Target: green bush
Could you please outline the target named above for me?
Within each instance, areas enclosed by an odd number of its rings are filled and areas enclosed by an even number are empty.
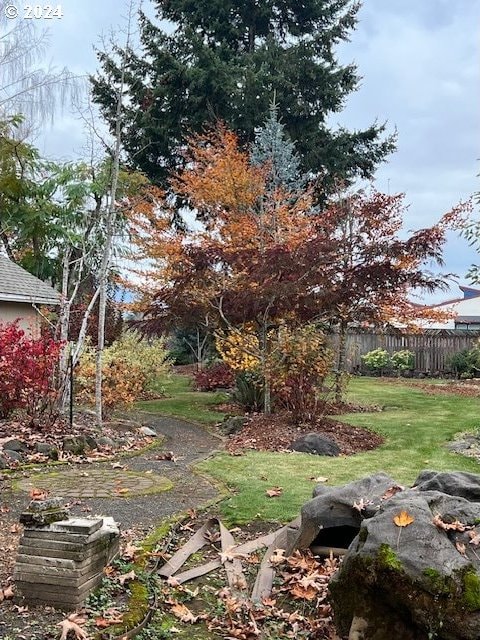
[[[415,357],[414,353],[408,350],[401,350],[393,353],[390,359],[391,364],[396,371],[402,372],[413,369]]]
[[[466,378],[478,376],[480,372],[480,351],[478,346],[471,349],[465,349],[455,354],[448,359],[448,364],[457,376]]]
[[[264,403],[264,386],[259,376],[253,372],[243,372],[237,375],[235,388],[233,394],[233,400],[239,404],[248,411],[262,411]]]
[[[391,359],[389,354],[386,350],[378,348],[369,352],[361,357],[362,363],[370,370],[378,373],[390,367],[391,365]]]

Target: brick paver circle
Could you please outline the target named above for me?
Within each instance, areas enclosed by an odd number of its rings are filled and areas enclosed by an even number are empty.
[[[33,488],[46,489],[53,495],[57,495],[67,498],[107,498],[130,497],[166,491],[173,487],[172,482],[165,477],[154,474],[148,474],[123,470],[105,469],[96,469],[88,471],[69,470],[32,475],[18,482],[17,488],[28,493]]]

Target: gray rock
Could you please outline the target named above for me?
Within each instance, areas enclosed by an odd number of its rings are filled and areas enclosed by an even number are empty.
[[[221,423],[220,428],[221,432],[226,435],[232,435],[240,432],[243,427],[247,421],[247,418],[242,416],[232,416],[227,418]]]
[[[294,441],[289,448],[295,451],[318,455],[334,457],[340,455],[340,449],[336,443],[330,439],[317,433],[309,433]]]
[[[103,446],[112,447],[112,449],[115,445],[115,441],[109,437],[107,436],[102,436],[97,439],[97,446]]]
[[[3,444],[3,449],[6,451],[22,452],[26,451],[29,447],[25,443],[20,440],[16,439],[12,439]]]
[[[314,489],[314,498],[305,504],[301,511],[301,531],[300,546],[306,548],[316,539],[320,532],[324,534],[326,529],[333,528],[337,529],[345,527],[349,529],[351,534],[350,542],[357,533],[364,518],[375,516],[383,501],[383,497],[389,489],[398,485],[393,478],[384,473],[379,473],[342,486],[334,487],[327,487],[320,485]],[[343,545],[330,543],[338,547]]]
[[[444,522],[459,521],[473,528],[480,516],[480,505],[459,497],[455,497],[433,491],[406,490],[383,502],[375,516],[362,520],[359,533],[350,546],[340,570],[331,580],[329,587],[333,605],[335,623],[340,634],[348,635],[356,621],[361,618],[365,623],[362,638],[369,640],[392,637],[407,640],[426,640],[432,637],[444,640],[480,638],[480,561],[470,548],[464,556],[456,547],[456,542],[468,546],[467,532],[447,531],[434,525],[433,518],[439,514]],[[414,519],[409,526],[398,527],[393,519],[404,510]]]
[[[54,445],[47,443],[41,443],[37,442],[35,445],[36,452],[46,455],[53,460],[57,460],[59,453],[57,449]]]
[[[480,637],[480,556],[477,545],[471,541],[480,539],[480,476],[470,473],[422,471],[412,489],[401,489],[390,476],[382,473],[339,487],[327,487],[323,484],[315,489],[315,497],[303,507],[298,547],[306,547],[313,543],[322,546],[349,546],[340,569],[330,581],[330,595],[339,636],[365,640],[383,640],[389,637],[402,640],[472,640]],[[401,527],[394,520],[405,510],[412,521]]]
[[[23,462],[23,457],[21,453],[17,451],[9,450],[5,450],[4,453],[7,459],[7,460],[17,462]]]
[[[96,438],[89,434],[85,436],[85,440],[86,444],[89,449],[95,449],[98,447],[97,440]]]
[[[66,436],[63,440],[63,451],[70,452],[76,455],[80,455],[84,454],[86,447],[86,442],[85,437],[81,436]]]
[[[158,435],[156,431],[148,427],[144,426],[142,426],[139,430],[140,433],[145,436],[153,437],[157,437]]]
[[[480,502],[480,475],[464,472],[439,472],[428,470],[424,470],[419,475],[415,481],[413,486],[422,491],[428,491],[432,490],[442,492],[452,496],[458,496],[474,502]]]
[[[2,470],[8,468],[8,462],[5,456],[1,455],[0,456],[0,470]]]
[[[61,497],[51,497],[43,500],[33,500],[29,503],[28,510],[32,512],[37,512],[48,511],[56,509],[64,509],[64,499]]]

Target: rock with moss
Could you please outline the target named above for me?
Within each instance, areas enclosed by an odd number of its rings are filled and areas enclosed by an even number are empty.
[[[477,543],[480,539],[480,504],[459,496],[432,490],[423,491],[420,485],[384,498],[374,513],[363,510],[358,534],[351,543],[341,568],[330,582],[330,591],[335,621],[339,634],[364,640],[382,640],[389,637],[401,640],[472,640],[480,637],[480,555]],[[448,479],[445,474],[442,480],[448,490]],[[452,477],[453,485],[459,479]]]

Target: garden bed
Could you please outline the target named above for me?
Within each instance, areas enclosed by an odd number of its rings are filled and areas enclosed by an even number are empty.
[[[227,440],[226,449],[231,453],[237,453],[246,449],[252,449],[262,451],[283,451],[288,450],[290,446],[297,438],[308,433],[317,433],[323,435],[336,442],[342,455],[350,455],[360,452],[372,450],[383,444],[384,438],[379,434],[364,428],[350,425],[328,418],[322,417],[307,425],[297,426],[292,424],[287,414],[279,414],[269,415],[259,414],[250,417],[239,433],[232,436]]]

